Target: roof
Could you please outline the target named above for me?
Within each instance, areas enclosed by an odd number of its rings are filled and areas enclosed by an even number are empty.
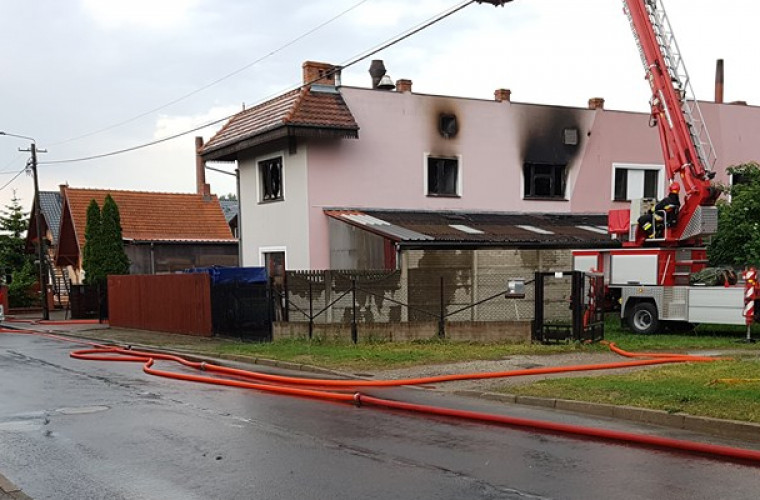
[[[110,194],[119,208],[123,239],[141,241],[231,242],[236,242],[225,219],[216,196],[206,197],[199,194],[191,194],[125,191],[98,189],[80,189],[64,187],[63,192],[66,213],[63,217],[70,215],[71,221],[80,249],[84,247],[84,236],[87,209],[93,198],[102,209],[106,195]]]
[[[45,219],[47,226],[52,234],[53,242],[53,246],[57,245],[59,234],[61,214],[61,206],[62,202],[60,192],[56,191],[40,191],[39,196],[41,211]]]
[[[238,216],[239,210],[239,202],[236,200],[219,200],[221,207],[225,217],[226,222],[228,223]]]
[[[232,117],[204,146],[201,153],[205,160],[235,159],[236,153],[249,147],[283,137],[324,135],[357,138],[359,127],[340,93],[334,86],[312,85],[290,91],[273,99],[241,112]]]
[[[466,246],[471,247],[486,246],[535,247],[589,247],[618,246],[607,233],[607,214],[510,213],[441,211],[437,212],[370,209],[357,210],[325,210],[326,215],[385,237],[406,246]]]

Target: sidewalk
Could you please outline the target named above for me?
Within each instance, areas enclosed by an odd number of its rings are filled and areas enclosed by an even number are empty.
[[[283,369],[351,378],[390,379],[410,378],[457,373],[492,372],[526,368],[533,366],[554,366],[603,363],[619,359],[614,353],[574,353],[537,356],[511,356],[507,359],[496,361],[475,361],[442,365],[430,365],[358,374],[341,373],[315,366],[248,356],[218,354],[218,346],[227,343],[237,343],[235,339],[213,338],[117,328],[95,322],[66,322],[62,311],[53,311],[50,322],[39,322],[39,316],[7,318],[3,326],[60,334],[98,342],[129,345],[135,348],[158,349],[188,356],[194,360],[220,364],[264,365]],[[693,416],[685,414],[631,407],[531,396],[519,396],[489,391],[492,386],[506,383],[529,383],[549,375],[540,375],[520,378],[453,382],[435,386],[429,390],[507,403],[536,406],[570,412],[651,424],[727,438],[760,443],[760,424]],[[609,375],[611,371],[567,373],[555,376],[568,376]],[[709,353],[716,356],[724,353]]]

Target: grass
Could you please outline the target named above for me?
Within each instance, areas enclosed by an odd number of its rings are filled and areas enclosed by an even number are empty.
[[[547,380],[524,386],[506,387],[502,390],[509,393],[619,405],[625,405],[662,410],[670,412],[760,423],[760,359],[740,359],[735,360],[671,365],[640,371],[625,375],[571,378]]]
[[[315,365],[335,369],[354,370],[358,369],[369,370],[389,369],[431,364],[448,363],[475,360],[497,360],[507,356],[523,354],[554,354],[585,349],[585,347],[574,344],[551,346],[516,344],[482,344],[433,340],[403,343],[378,342],[357,344],[301,340],[284,340],[265,344],[243,343],[228,344],[220,346],[220,353],[253,356]]]

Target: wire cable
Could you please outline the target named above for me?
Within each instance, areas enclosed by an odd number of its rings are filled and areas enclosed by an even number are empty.
[[[476,1],[474,0],[467,0],[433,17],[419,25],[392,38],[378,46],[351,59],[334,70],[350,67],[420,32],[458,12]],[[215,125],[230,119],[239,113],[235,113],[179,133],[132,147],[122,149],[100,154],[83,157],[59,160],[40,161],[37,165],[47,165],[80,162],[104,158],[142,149],[175,139],[189,134],[210,126]],[[315,80],[291,87],[291,90],[314,83]],[[260,102],[266,102],[268,98]]]
[[[0,191],[2,191],[5,189],[17,179],[20,175],[26,171],[26,167],[20,171],[2,186],[0,187]]]
[[[98,134],[121,126],[132,122],[173,105],[237,75],[288,48],[357,8],[370,0],[361,0],[338,14],[291,40],[278,48],[239,68],[209,83],[164,104],[112,125],[58,142],[50,145],[53,146],[67,143]]]

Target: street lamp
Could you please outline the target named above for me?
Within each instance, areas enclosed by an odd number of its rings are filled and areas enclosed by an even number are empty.
[[[20,150],[22,151],[31,151],[31,165],[34,183],[34,202],[37,208],[35,216],[35,220],[38,243],[39,276],[40,282],[42,307],[44,320],[50,320],[47,296],[47,282],[45,268],[45,258],[44,238],[42,234],[41,215],[41,205],[40,201],[37,168],[37,153],[36,142],[34,138],[27,136],[0,131],[0,135],[24,139],[31,141],[31,146],[29,150]]]

